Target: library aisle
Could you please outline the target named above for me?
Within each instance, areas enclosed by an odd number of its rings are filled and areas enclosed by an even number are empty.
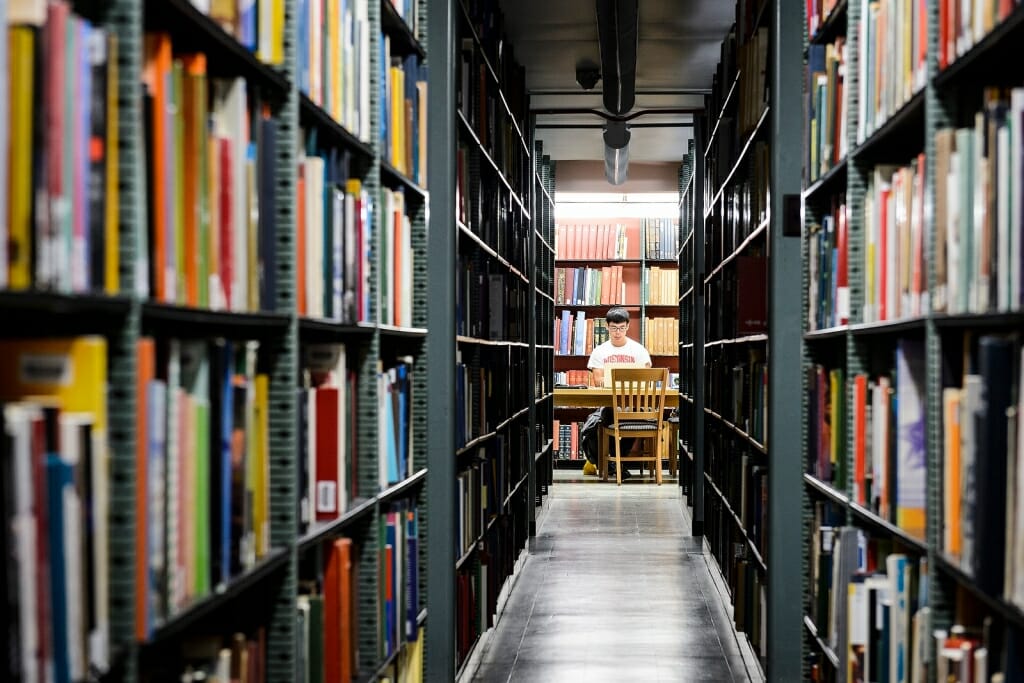
[[[558,483],[579,472],[557,473],[533,549],[511,594],[503,615],[489,638],[473,681],[484,683],[527,681],[589,682],[636,680],[663,681],[751,681],[732,623],[710,573],[699,539],[689,535],[690,521],[678,487],[637,484],[614,487],[597,484]]]

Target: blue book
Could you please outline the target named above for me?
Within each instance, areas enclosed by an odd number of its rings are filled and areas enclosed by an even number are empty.
[[[311,88],[310,67],[310,56],[309,45],[307,41],[310,31],[310,0],[299,0],[298,25],[298,85],[300,92],[308,94]]]
[[[399,479],[399,448],[396,433],[397,424],[396,420],[395,399],[396,388],[391,379],[393,371],[389,371],[384,374],[386,394],[384,398],[385,404],[384,408],[385,414],[385,433],[383,437],[386,441],[387,473],[387,483],[397,483]]]
[[[408,367],[406,363],[401,363],[396,367],[397,377],[398,403],[398,462],[400,475],[396,481],[406,477],[410,475],[409,458],[409,434],[410,424],[408,391],[409,393]]]
[[[418,525],[417,514],[415,508],[406,514],[406,578],[405,582],[406,622],[405,634],[407,642],[413,642],[417,640],[418,632],[418,611],[419,599],[418,588],[419,578]]]
[[[248,50],[255,52],[258,46],[257,15],[256,0],[241,0],[239,7],[239,42]],[[263,29],[269,31],[270,27],[268,26]]]
[[[51,618],[52,624],[54,679],[55,683],[71,683],[69,649],[67,575],[65,548],[65,515],[64,502],[65,490],[73,485],[72,467],[63,461],[59,453],[51,452],[46,455],[48,534],[50,561]]]
[[[567,355],[569,352],[569,335],[571,324],[571,312],[567,310],[563,310],[560,332],[559,347],[559,355]]]
[[[227,582],[231,575],[232,481],[232,444],[234,413],[234,388],[232,383],[235,362],[233,345],[229,343],[222,346],[222,372],[221,383],[220,447],[219,509],[216,514],[220,531],[219,538],[219,548],[215,548],[220,558],[220,574],[218,578],[220,582]]]

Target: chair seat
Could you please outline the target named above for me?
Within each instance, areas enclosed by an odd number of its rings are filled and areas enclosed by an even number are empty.
[[[634,420],[632,421],[620,421],[618,425],[618,431],[622,432],[637,431],[648,431],[657,429],[657,420]],[[613,425],[610,430],[615,432],[615,428]]]

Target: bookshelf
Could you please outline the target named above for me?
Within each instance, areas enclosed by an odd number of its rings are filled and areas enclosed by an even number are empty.
[[[263,3],[250,15],[210,18],[204,3],[181,0],[53,3],[39,34],[66,22],[117,38],[90,83],[109,86],[106,109],[94,107],[93,134],[103,131],[104,167],[90,170],[109,203],[104,209],[91,192],[71,198],[93,250],[53,251],[52,262],[19,261],[0,297],[0,311],[20,329],[0,342],[33,352],[91,354],[107,371],[79,393],[94,403],[93,422],[60,421],[66,431],[91,429],[97,448],[88,457],[108,460],[109,473],[76,490],[99,530],[86,553],[88,573],[66,553],[56,568],[90,600],[89,648],[72,622],[42,621],[54,665],[76,680],[85,665],[111,680],[180,680],[185,671],[247,659],[260,680],[294,680],[301,666],[338,664],[333,680],[393,677],[422,664],[426,597],[425,488],[427,481],[427,202],[423,128],[384,118],[385,93],[425,110],[423,75],[426,4],[367,0],[346,5],[348,15],[309,20],[324,2]],[[24,228],[32,191],[59,192],[53,185],[25,186],[11,206],[23,213],[3,218],[9,232]],[[405,401],[394,430],[395,467],[389,467],[390,423],[382,433],[379,418],[391,393]],[[352,621],[328,621],[310,636],[295,624],[326,606],[329,620],[344,611]],[[347,20],[364,40],[340,45],[330,27]],[[317,39],[340,58],[312,64],[310,46]],[[42,149],[70,153],[72,140],[40,135]],[[333,506],[306,487],[316,471],[316,483],[333,483]],[[21,429],[36,419],[31,410],[5,415],[5,425]],[[401,67],[409,72],[409,88],[378,88]],[[80,608],[77,601],[46,599],[58,618]],[[43,662],[4,660],[5,678]],[[333,431],[310,445],[311,414]],[[399,577],[394,597],[381,594],[383,571]],[[9,161],[31,178],[31,161],[22,150]],[[28,600],[8,635],[37,615]],[[42,535],[33,539],[59,559],[61,546]],[[215,431],[203,438],[202,426],[227,430],[227,451]],[[409,154],[396,153],[390,135],[400,135]],[[69,352],[45,339],[73,339]],[[335,90],[342,67],[351,88]],[[55,587],[66,586],[45,570],[39,575]],[[331,246],[305,239],[328,232]],[[339,471],[320,470],[334,453]],[[40,245],[25,244],[26,253],[44,253]],[[69,110],[42,103],[54,116]],[[207,135],[204,114],[215,122]]]
[[[800,315],[800,252],[786,198],[797,191],[800,139],[797,93],[800,51],[786,47],[798,43],[804,27],[793,18],[802,12],[795,3],[743,1],[736,3],[736,20],[722,44],[720,59],[703,115],[694,122],[694,143],[684,156],[679,177],[681,241],[677,254],[681,274],[679,354],[682,372],[680,421],[681,485],[691,511],[694,533],[702,535],[727,588],[737,629],[769,680],[799,680],[804,652],[791,636],[805,628],[790,578],[798,571],[796,556],[777,549],[791,547],[801,539],[802,508],[791,492],[801,486],[798,461],[799,434],[793,432],[802,400],[793,381],[800,369],[800,330],[792,321]],[[829,167],[815,181],[825,186],[842,172]],[[839,27],[827,21],[829,32]]]
[[[858,2],[838,3],[826,24],[837,26],[823,42],[845,40],[845,154],[823,175],[805,174],[803,184],[803,255],[805,283],[803,349],[805,405],[803,443],[807,565],[803,585],[807,675],[822,680],[847,680],[840,663],[863,648],[878,661],[878,634],[870,630],[865,639],[823,616],[828,608],[849,614],[877,608],[879,584],[906,601],[906,624],[893,641],[907,655],[912,676],[940,677],[967,661],[1009,681],[1021,675],[1019,614],[1011,556],[1018,546],[1014,514],[1020,448],[1011,436],[1017,433],[1020,307],[1014,278],[1017,224],[998,221],[999,212],[1019,195],[1019,145],[1013,142],[1000,112],[1019,111],[1021,72],[1007,57],[1021,37],[1024,18],[1019,3],[1009,3],[975,15],[942,0],[918,3],[889,30],[908,18],[916,31],[897,31],[893,43],[908,57],[894,76],[903,86],[874,99],[872,66],[888,57],[877,45],[878,9]],[[827,250],[834,251],[836,281],[820,266]],[[815,111],[809,103],[804,138],[812,142]],[[815,569],[826,561],[842,569],[832,578]],[[858,543],[865,549],[866,568],[855,558]],[[968,463],[978,469],[975,479],[966,479]],[[975,402],[980,391],[990,400],[983,406]],[[850,584],[856,598],[841,599]],[[897,590],[906,576],[910,590]],[[1000,485],[983,484],[995,475]]]
[[[548,201],[552,190],[553,166],[532,139],[524,73],[504,32],[504,18],[495,2],[451,2],[448,12],[431,4],[431,40],[445,41],[437,48],[455,61],[431,66],[431,77],[442,67],[447,98],[432,105],[431,140],[444,149],[436,166],[431,154],[432,214],[441,217],[431,231],[429,292],[430,330],[449,330],[452,338],[430,342],[431,408],[451,414],[429,413],[431,450],[451,454],[440,470],[432,467],[428,515],[431,525],[440,524],[443,549],[432,546],[428,585],[428,631],[444,634],[428,648],[426,676],[429,680],[454,680],[471,675],[483,644],[502,615],[505,600],[517,576],[550,481],[551,436],[548,417],[553,402],[550,381],[553,347],[545,320],[552,320],[553,208]],[[438,431],[451,428],[450,439]],[[433,505],[438,498],[449,506]]]
[[[678,264],[675,258],[678,247],[678,225],[674,219],[642,218],[581,218],[562,219],[555,227],[554,308],[553,336],[555,384],[588,384],[592,380],[586,366],[592,349],[609,338],[604,317],[613,306],[624,306],[631,316],[628,337],[645,345],[655,367],[668,367],[671,374],[679,370],[678,350],[679,326],[678,314],[679,278]],[[577,468],[584,457],[573,449],[584,412],[577,408],[561,408],[557,412],[560,437],[555,466]]]

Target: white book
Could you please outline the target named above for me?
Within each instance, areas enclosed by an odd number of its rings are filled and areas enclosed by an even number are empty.
[[[3,407],[4,433],[11,442],[10,451],[13,462],[15,512],[11,523],[14,545],[13,549],[17,570],[18,596],[36,596],[39,579],[36,563],[38,538],[36,532],[36,520],[33,508],[36,504],[34,500],[32,422],[40,416],[40,409],[33,405],[12,403]],[[40,646],[38,635],[39,631],[34,599],[23,598],[18,600],[19,646],[18,656],[20,669],[25,683],[37,683],[42,680],[37,653]]]
[[[310,0],[309,10],[310,14],[308,41],[310,78],[310,89],[309,96],[311,100],[326,109],[323,99],[323,63],[322,59],[323,41],[323,27],[324,19],[323,4],[324,0]]]
[[[166,530],[166,570],[167,574],[166,597],[170,615],[174,614],[182,607],[184,600],[184,588],[181,568],[184,560],[180,555],[179,528],[178,524],[181,490],[180,471],[183,454],[183,445],[179,440],[181,414],[179,412],[179,404],[181,391],[181,354],[180,341],[171,339],[169,343],[167,370],[166,427],[166,497],[163,509],[165,515],[163,524]]]
[[[989,284],[988,271],[988,264],[983,262],[987,252],[985,242],[985,226],[987,206],[986,197],[990,180],[989,163],[985,156],[985,121],[983,112],[978,112],[975,116],[975,125],[973,131],[973,153],[970,160],[974,169],[974,181],[972,187],[972,234],[973,276],[971,280],[970,299],[970,311],[977,313],[986,312],[988,305],[987,296]]]
[[[1009,249],[1010,255],[1010,310],[1021,310],[1021,263],[1022,255],[1021,232],[1024,228],[1022,214],[1024,214],[1024,171],[1020,164],[1020,156],[1018,151],[1016,164],[1009,171],[1010,184],[1007,194],[1010,203],[1008,232],[1010,237]],[[1011,91],[1011,100],[1009,116],[1010,142],[1010,150],[1021,150],[1024,145],[1024,88],[1016,88]]]
[[[947,279],[946,286],[947,290],[946,299],[947,310],[951,313],[960,312],[960,287],[961,280],[960,269],[961,265],[960,259],[959,194],[958,189],[960,181],[961,166],[960,155],[956,148],[956,135],[953,136],[952,149],[949,160],[949,175],[944,179],[939,179],[944,185],[943,197],[947,207],[946,236]]]
[[[401,316],[403,326],[412,326],[412,320],[414,256],[411,234],[412,230],[412,222],[406,214],[403,218],[403,233],[402,256],[403,270],[401,274],[402,307]]]
[[[995,223],[997,232],[997,254],[998,264],[996,268],[998,309],[1007,313],[1011,308],[1011,289],[1010,266],[1011,257],[1010,244],[1010,212],[1011,208],[1010,193],[1010,128],[1004,125],[997,130],[997,153],[998,167],[995,175],[997,203],[997,214]]]
[[[331,269],[329,285],[331,289],[331,310],[328,316],[334,320],[342,321],[343,311],[344,287],[344,245],[345,199],[344,192],[336,187],[332,187],[332,219],[330,229],[332,230]]]
[[[83,581],[89,559],[84,552],[85,547],[82,533],[83,517],[83,502],[80,489],[76,484],[80,482],[83,455],[82,428],[90,426],[92,421],[89,416],[81,414],[62,413],[59,419],[61,454],[62,459],[72,472],[72,485],[64,487],[62,504],[63,516],[63,554],[66,565],[65,571],[66,619],[69,672],[72,680],[82,680],[86,673],[86,611],[85,604],[86,592],[92,587],[86,587]]]

